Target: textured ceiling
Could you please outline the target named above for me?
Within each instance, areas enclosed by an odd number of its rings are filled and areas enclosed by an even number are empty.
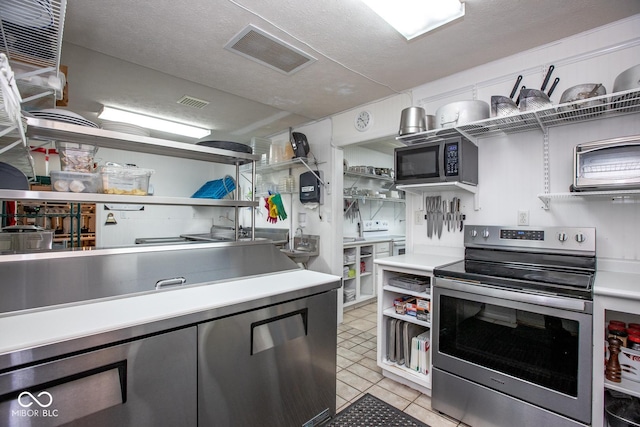
[[[117,0],[83,0],[68,2],[63,43],[62,62],[69,65],[70,109],[89,116],[96,113],[102,103],[141,111],[213,129],[215,138],[247,141],[253,136],[266,136],[410,89],[450,74],[612,22],[640,12],[640,0],[466,0],[466,17],[408,42],[358,0],[324,1],[274,0],[165,0],[143,1]],[[250,23],[318,59],[315,63],[292,75],[283,74],[224,49],[224,45]],[[212,102],[201,110],[175,104],[184,94]]]

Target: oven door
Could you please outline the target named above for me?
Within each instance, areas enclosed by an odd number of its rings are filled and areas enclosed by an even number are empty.
[[[592,323],[592,301],[525,293],[436,277],[433,296],[434,311],[433,362],[434,368],[487,388],[549,411],[589,424],[591,420]],[[434,396],[438,385],[434,383]]]

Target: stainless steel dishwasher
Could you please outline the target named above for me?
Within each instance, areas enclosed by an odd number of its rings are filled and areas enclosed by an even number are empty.
[[[200,426],[316,426],[335,414],[336,397],[336,340],[337,298],[335,290],[308,297],[251,311],[198,325],[198,421]]]

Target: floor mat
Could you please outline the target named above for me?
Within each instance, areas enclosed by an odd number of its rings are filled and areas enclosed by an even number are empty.
[[[404,413],[396,408],[377,398],[368,393],[343,410],[333,419],[328,423],[323,427],[425,427],[429,426]]]

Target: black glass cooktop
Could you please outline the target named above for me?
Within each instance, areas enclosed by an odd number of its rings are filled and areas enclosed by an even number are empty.
[[[480,284],[532,291],[537,291],[581,298],[592,299],[592,290],[595,273],[596,257],[583,256],[548,254],[479,249],[466,249],[465,260],[437,268],[433,271],[436,277],[447,277],[476,282]]]

